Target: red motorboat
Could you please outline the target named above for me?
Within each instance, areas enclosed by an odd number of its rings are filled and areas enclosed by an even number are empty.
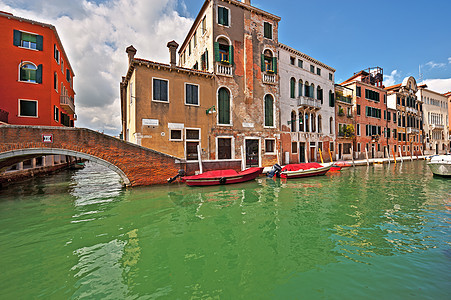
[[[208,171],[198,175],[182,177],[181,181],[186,183],[187,185],[194,186],[222,185],[227,184],[239,183],[248,181],[253,180],[262,173],[263,168],[257,167],[252,167],[240,172],[231,169],[223,170]]]
[[[281,178],[288,178],[286,179],[305,177],[323,175],[332,167],[332,163],[301,163],[299,164],[289,164],[282,168],[281,173]]]

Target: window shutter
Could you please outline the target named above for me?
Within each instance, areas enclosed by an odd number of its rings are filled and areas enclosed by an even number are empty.
[[[20,46],[21,38],[21,32],[17,30],[13,30],[13,45],[16,46]]]
[[[313,98],[314,98],[314,88],[311,84],[310,89],[310,97]]]
[[[36,40],[36,46],[37,50],[42,51],[43,49],[43,36],[41,35],[37,35]]]
[[[42,83],[42,64],[38,65],[38,67],[36,73],[36,82],[38,83]]]
[[[235,64],[234,63],[234,50],[233,45],[230,45],[229,48],[229,58],[230,56],[229,60],[231,65]]]
[[[229,26],[229,20],[228,11],[229,13],[228,9],[224,8],[223,9],[223,22],[225,23],[222,23],[226,26]]]
[[[275,57],[272,58],[273,62],[273,70],[274,74],[277,74],[277,58]]]
[[[185,98],[185,103],[190,104],[192,104],[192,100],[191,85],[186,84],[188,85],[185,86],[185,90],[186,96],[185,94],[186,100]]]
[[[193,100],[194,98],[193,104],[199,105],[198,89],[198,86],[193,86]]]
[[[265,59],[264,54],[261,54],[261,71],[264,72],[265,72]]]
[[[218,42],[214,42],[214,51],[215,61],[219,62],[220,60],[219,48],[219,44]]]
[[[208,53],[208,50],[206,50],[205,53],[206,69],[208,70],[209,68]]]

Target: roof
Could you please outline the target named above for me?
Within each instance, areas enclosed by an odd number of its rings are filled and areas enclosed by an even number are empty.
[[[16,16],[15,16],[11,13],[6,12],[4,11],[0,11],[0,17],[3,17],[16,20],[20,22],[25,22],[29,23],[33,25],[37,25],[51,29],[54,33],[60,46],[60,48],[64,55],[66,59],[66,61],[65,61],[71,70],[72,74],[72,76],[76,76],[75,75],[74,71],[70,64],[69,59],[65,51],[62,43],[60,39],[55,26],[51,24],[44,23],[33,20],[28,19]]]
[[[303,57],[303,58],[308,60],[325,68],[333,72],[337,71],[333,68],[311,57],[299,51],[284,44],[280,43],[278,45],[280,48],[297,55]]]
[[[444,94],[446,96],[451,96],[451,91]]]
[[[396,89],[400,87],[401,87],[402,83],[394,85],[387,87],[384,88],[387,90],[391,90]]]

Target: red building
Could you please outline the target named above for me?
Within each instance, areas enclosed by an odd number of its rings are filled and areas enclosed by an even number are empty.
[[[10,124],[52,126],[74,126],[75,114],[73,82],[74,73],[65,52],[56,30],[55,26],[17,17],[9,13],[0,11],[0,112],[1,122]]]

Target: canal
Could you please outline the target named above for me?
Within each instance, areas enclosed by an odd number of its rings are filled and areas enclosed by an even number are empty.
[[[424,161],[350,168],[338,173],[319,177],[285,181],[260,178],[256,181],[237,185],[197,188],[175,184],[168,186],[122,189],[117,175],[100,166],[88,163],[86,169],[65,172],[12,185],[0,191],[0,283],[2,299],[26,299],[30,298],[61,299],[65,298],[86,299],[369,299],[448,299],[451,294],[451,209],[451,181],[432,176]]]

